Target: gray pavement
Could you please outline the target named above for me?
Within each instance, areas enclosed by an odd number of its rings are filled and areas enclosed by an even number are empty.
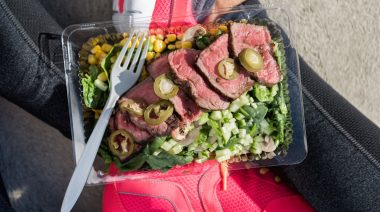
[[[380,50],[380,24],[379,20],[380,14],[380,5],[378,0],[370,0],[356,1],[350,0],[346,1],[316,0],[282,0],[283,3],[293,17],[293,37],[296,43],[299,53],[305,60],[320,76],[371,120],[380,126]]]

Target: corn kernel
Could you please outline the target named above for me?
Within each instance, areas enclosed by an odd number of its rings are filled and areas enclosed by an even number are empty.
[[[116,63],[115,62],[117,58],[116,56],[112,56],[110,59],[111,64],[112,63]]]
[[[105,43],[104,43],[101,48],[104,52],[110,52],[112,48],[112,45]]]
[[[151,35],[150,38],[150,43],[152,43],[153,44],[156,39],[156,36],[155,35]]]
[[[107,55],[101,50],[100,50],[95,53],[95,57],[98,59],[101,59],[105,56],[103,55]]]
[[[220,25],[218,28],[223,32],[227,32],[228,30],[227,26],[225,25]]]
[[[91,53],[88,57],[88,62],[90,65],[94,65],[98,62],[97,61],[96,57],[92,54]]]
[[[140,43],[140,42],[139,38],[136,42],[135,47],[136,49]]]
[[[122,35],[125,39],[128,35],[128,33],[127,32],[123,32]]]
[[[190,41],[183,41],[182,44],[182,48],[192,48],[192,42]]]
[[[105,72],[102,72],[97,76],[97,80],[98,79],[104,82],[107,81],[107,76]]]
[[[176,41],[177,36],[175,35],[177,34],[169,34],[167,35],[167,39],[169,42],[173,42]]]
[[[163,38],[165,37],[161,34],[157,34],[156,37],[156,39],[161,40],[165,39]]]
[[[178,49],[182,48],[182,42],[181,41],[177,41],[175,44],[176,48]]]
[[[98,52],[98,51],[102,51],[101,47],[98,45],[94,46],[91,50],[91,53],[94,54]]]
[[[264,175],[268,173],[269,171],[269,169],[267,168],[260,168],[259,173],[262,175]]]
[[[88,43],[93,46],[97,45],[99,41],[99,39],[97,38],[92,38],[88,40]]]
[[[168,39],[167,38],[163,41],[167,44],[169,44],[170,43]]]
[[[216,35],[216,34],[218,30],[219,29],[214,28],[212,29],[210,29],[209,32],[211,35]]]
[[[131,48],[132,42],[131,40],[128,44],[128,47],[126,48]]]
[[[146,57],[146,61],[148,61],[148,62],[152,60],[154,58],[155,54],[154,52],[148,52]]]
[[[154,58],[156,58],[160,57],[161,53],[156,53]]]
[[[106,56],[107,58],[107,54],[103,52],[101,54],[100,52],[99,58],[99,62],[105,58]]]
[[[166,43],[164,41],[160,40],[156,40],[154,44],[154,51],[158,53],[162,52],[164,51],[166,47]]]
[[[172,44],[169,44],[168,47],[169,50],[173,50],[176,49],[176,45]]]
[[[124,46],[128,39],[128,37],[124,38],[124,39],[120,41],[120,45],[123,46]]]
[[[179,34],[178,36],[177,34],[177,39],[180,40],[182,40],[183,36],[183,34]]]

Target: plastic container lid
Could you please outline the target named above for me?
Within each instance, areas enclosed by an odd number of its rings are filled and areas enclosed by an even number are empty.
[[[269,18],[281,31],[285,45],[287,72],[287,78],[290,101],[290,107],[292,122],[292,136],[293,140],[289,147],[288,152],[286,156],[277,156],[270,160],[265,160],[233,164],[230,168],[235,169],[254,167],[271,166],[290,165],[299,163],[303,161],[307,153],[307,149],[301,85],[299,69],[298,56],[295,46],[294,41],[291,36],[291,19],[285,10],[275,6],[271,6],[251,5],[253,6],[242,6],[232,9],[226,9],[217,13],[208,10],[198,14],[190,14],[179,17],[171,17],[170,21],[166,19],[154,19],[152,23],[148,21],[152,18],[138,18],[128,22],[106,22],[71,25],[64,30],[62,36],[62,43],[64,59],[64,63],[71,127],[74,160],[78,162],[82,152],[86,144],[86,140],[84,124],[80,82],[79,76],[78,53],[82,45],[90,38],[102,34],[114,33],[121,29],[127,29],[127,31],[138,28],[146,28],[159,25],[160,27],[160,23],[169,23],[169,27],[178,24],[180,20],[196,20],[209,14],[214,13],[220,16],[219,21],[247,19],[247,20]],[[155,175],[160,175],[159,171],[140,172],[135,172],[117,173],[112,175],[106,174],[101,158],[96,158],[93,169],[88,177],[87,184],[102,184],[127,179],[142,178],[151,177]],[[202,164],[190,164],[183,167],[181,174],[202,171]]]

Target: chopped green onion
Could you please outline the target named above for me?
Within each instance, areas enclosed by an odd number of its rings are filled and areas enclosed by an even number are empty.
[[[177,144],[177,143],[174,139],[170,139],[169,141],[164,142],[161,146],[162,149],[166,151],[169,151],[173,146]]]
[[[243,118],[242,120],[239,120],[238,123],[239,128],[243,128],[247,126],[246,122]]]
[[[98,88],[103,91],[106,91],[108,89],[108,85],[104,82],[98,79],[97,78],[94,82],[94,85]]]
[[[206,113],[203,113],[197,122],[198,125],[204,125],[209,119],[209,114],[205,112]]]
[[[234,118],[237,120],[241,120],[245,118],[245,116],[241,113],[239,112],[234,114]]]
[[[183,146],[179,144],[174,145],[168,152],[171,154],[175,154],[174,155],[178,154],[183,150]]]
[[[222,119],[222,115],[221,111],[212,111],[210,117],[212,119],[218,121],[216,120],[221,120]]]

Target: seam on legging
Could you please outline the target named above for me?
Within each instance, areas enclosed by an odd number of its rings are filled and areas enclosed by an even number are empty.
[[[359,151],[366,156],[366,157],[373,165],[379,169],[380,169],[380,165],[379,161],[374,158],[371,153],[370,153],[349,133],[336,121],[334,117],[327,112],[324,108],[302,84],[302,88],[303,92],[306,96],[316,107],[329,122],[339,131],[350,141],[351,141],[356,148],[358,148]]]
[[[65,78],[61,76],[61,72],[59,68],[51,62],[49,61],[45,55],[43,55],[35,44],[28,36],[25,30],[21,24],[15,17],[12,12],[4,1],[0,0],[0,4],[1,8],[5,11],[5,16],[9,18],[9,19],[13,24],[16,29],[16,31],[20,33],[22,35],[21,36],[28,45],[28,46],[34,53],[38,55],[39,59],[41,59],[45,65],[47,65],[59,78],[65,82]]]

